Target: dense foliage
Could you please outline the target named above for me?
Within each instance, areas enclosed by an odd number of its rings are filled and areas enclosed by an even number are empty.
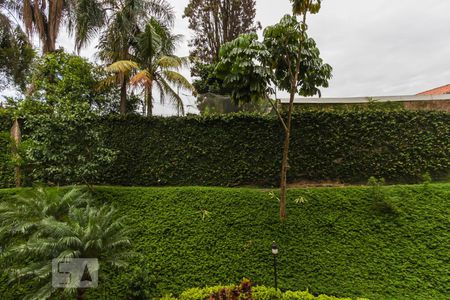
[[[231,98],[236,104],[241,103],[255,102],[266,97],[272,79],[271,68],[266,63],[271,55],[270,49],[266,48],[262,43],[258,42],[258,35],[255,33],[242,35],[230,42],[226,43],[221,47],[220,54],[220,60],[215,70],[217,77],[223,81],[223,87],[230,91]]]
[[[26,80],[34,54],[31,44],[25,34],[19,26],[12,24],[5,14],[2,13],[2,9],[5,4],[5,0],[0,0],[0,92],[6,88],[16,87],[21,90],[25,90]]]
[[[100,187],[95,189],[94,196],[98,204],[113,204],[121,215],[126,216],[132,232],[130,239],[135,250],[143,255],[143,259],[130,259],[131,266],[119,273],[102,268],[100,276],[107,276],[107,280],[101,281],[98,289],[87,292],[88,299],[124,299],[132,295],[147,295],[150,299],[172,293],[176,296],[191,287],[211,286],[239,282],[243,277],[250,278],[258,285],[273,286],[273,260],[270,249],[273,240],[278,243],[280,251],[278,257],[278,287],[293,290],[307,290],[312,294],[325,294],[338,297],[363,297],[371,299],[447,299],[450,292],[448,281],[449,234],[450,184],[426,184],[413,186],[380,187],[384,200],[395,212],[385,212],[374,207],[374,194],[378,193],[375,187],[324,188],[289,190],[288,197],[289,216],[284,223],[279,222],[277,201],[268,190],[211,188],[146,188]],[[0,283],[2,299],[15,299],[12,295],[27,286],[8,287],[4,278]],[[0,199],[13,194],[18,190],[1,190]]]
[[[245,278],[238,286],[220,286],[200,288],[192,288],[185,291],[177,298],[172,296],[163,298],[160,300],[203,300],[207,299],[216,300],[275,300],[312,300],[316,299],[325,300],[332,300],[345,299],[331,296],[321,295],[316,297],[307,291],[287,291],[283,292],[272,287],[260,286],[251,286],[252,282]],[[346,300],[350,300],[352,298],[345,298]],[[362,298],[358,298],[359,300],[363,300]]]
[[[11,151],[11,142],[10,131],[12,124],[12,122],[10,114],[7,110],[0,108],[0,187],[12,187],[14,183],[14,169],[11,163],[12,158]]]
[[[188,18],[189,24],[189,29],[194,30],[194,38],[190,41],[191,51],[191,56],[196,60],[206,63],[218,62],[220,47],[225,43],[231,41],[236,38],[241,34],[254,32],[261,27],[253,22],[256,15],[256,0],[190,0],[184,12],[184,17]]]
[[[110,103],[110,99],[116,99],[117,91],[112,88],[100,85],[100,82],[105,79],[106,75],[102,68],[91,63],[85,59],[78,56],[66,53],[61,50],[43,56],[38,59],[35,64],[31,76],[31,80],[33,87],[33,92],[28,99],[50,106],[50,111],[75,110],[75,106],[83,105],[88,109],[104,114],[117,111],[118,103]]]
[[[11,152],[11,140],[10,135],[8,131],[0,131],[0,183],[2,187],[11,187],[14,182],[14,171],[11,159],[12,159]]]
[[[279,180],[280,151],[282,140],[282,130],[277,118],[252,115],[231,115],[225,116],[154,118],[147,118],[138,116],[116,117],[89,120],[80,116],[63,120],[61,124],[53,117],[39,116],[36,122],[25,121],[25,136],[35,136],[47,149],[38,160],[39,164],[31,166],[33,171],[43,173],[54,166],[53,162],[60,165],[67,164],[67,168],[77,164],[82,167],[84,162],[77,156],[92,153],[89,149],[108,149],[117,154],[117,159],[110,164],[102,164],[88,156],[98,167],[92,182],[117,185],[210,185],[229,186],[250,184],[255,185],[276,185]],[[351,112],[345,111],[307,111],[294,115],[289,180],[293,182],[300,180],[338,180],[346,182],[366,182],[370,176],[383,177],[389,182],[416,182],[428,171],[435,180],[448,177],[450,160],[450,115],[442,112],[394,111],[378,111],[368,110]],[[56,178],[65,172],[46,172],[44,178],[34,178],[58,183]],[[97,143],[88,136],[98,136]],[[85,148],[93,143],[95,147]],[[65,157],[59,163],[60,155]]]
[[[279,89],[287,91],[296,95],[309,96],[320,95],[320,87],[326,88],[331,77],[332,67],[324,62],[320,56],[320,52],[313,38],[309,37],[306,31],[301,28],[307,25],[298,21],[296,17],[285,15],[277,24],[267,27],[264,31],[264,44],[270,53],[269,60],[269,64],[274,70],[274,74],[275,84]]]
[[[115,158],[116,153],[105,145],[105,141],[100,131],[95,128],[96,119],[88,111],[75,109],[69,114],[28,116],[24,132],[28,132],[26,146],[23,152],[23,159],[27,162],[24,166],[26,174],[25,178],[30,184],[39,182],[53,185],[76,184],[88,184],[101,180],[102,175],[98,172],[112,163]]]
[[[82,300],[86,289],[79,289],[74,285],[76,280],[67,282],[69,288],[59,289],[52,285],[52,259],[62,260],[75,258],[97,258],[101,263],[116,267],[127,266],[125,258],[129,259],[131,254],[128,250],[130,246],[130,242],[127,236],[127,230],[123,223],[123,216],[119,217],[114,209],[109,205],[103,205],[99,208],[93,207],[89,195],[76,188],[67,190],[39,188],[24,191],[14,197],[0,201],[0,223],[1,259],[7,264],[6,269],[13,281],[35,285],[24,295],[26,299],[47,299],[56,294],[76,294],[78,299]],[[71,274],[75,277],[80,274]]]

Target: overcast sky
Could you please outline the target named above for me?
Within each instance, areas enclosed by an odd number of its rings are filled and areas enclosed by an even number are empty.
[[[415,94],[422,91],[450,83],[450,1],[442,0],[365,0],[324,0],[322,9],[318,15],[309,17],[310,34],[316,41],[321,52],[323,59],[333,67],[333,78],[328,89],[323,90],[323,97],[403,95]],[[291,11],[290,0],[256,0],[257,8],[257,19],[264,27],[278,22],[283,15]],[[169,0],[175,8],[177,15],[175,32],[185,35],[185,43],[178,48],[178,55],[185,56],[189,53],[187,42],[191,34],[187,27],[187,20],[182,18],[184,8],[189,0]],[[73,42],[63,35],[58,43],[67,50],[73,50]],[[82,51],[81,55],[90,58],[95,51],[92,45]],[[156,107],[157,113],[167,114],[170,108]],[[192,98],[189,102],[193,104]]]

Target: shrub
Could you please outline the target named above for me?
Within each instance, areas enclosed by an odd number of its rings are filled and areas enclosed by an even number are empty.
[[[276,118],[251,115],[220,116],[176,118],[144,118],[136,116],[109,118],[101,122],[106,128],[107,143],[114,149],[119,150],[118,163],[103,172],[102,183],[126,185],[205,185],[228,186],[251,184],[262,185],[278,185],[281,156],[282,131]],[[327,112],[307,111],[295,116],[293,121],[292,144],[290,159],[289,181],[305,180],[338,180],[346,182],[364,182],[371,176],[382,177],[391,182],[420,182],[423,173],[428,172],[437,178],[443,178],[449,174],[450,154],[450,114],[435,112],[384,111],[348,112]]]
[[[282,133],[279,122],[274,116],[239,115],[174,117],[169,118],[130,116],[117,116],[97,118],[87,127],[85,118],[75,119],[70,123],[41,119],[37,126],[27,126],[25,133],[39,141],[53,141],[35,160],[26,176],[34,175],[35,180],[61,182],[61,178],[70,183],[80,182],[58,164],[70,165],[77,162],[85,166],[95,165],[95,174],[78,174],[93,179],[93,183],[115,185],[140,186],[165,185],[198,185],[231,186],[251,184],[268,186],[278,184],[281,157]],[[300,180],[329,180],[364,183],[370,177],[385,178],[387,182],[420,182],[424,173],[428,171],[435,180],[448,178],[450,167],[450,114],[442,112],[422,111],[376,111],[306,111],[294,116],[288,180],[292,182]],[[86,142],[87,136],[98,136],[98,145],[105,145],[93,149],[113,149],[117,154],[117,160],[112,164],[104,164],[103,155],[88,160],[86,165],[79,157],[86,157],[86,148],[82,147]],[[77,129],[90,135],[77,134]],[[24,123],[31,125],[31,119]]]
[[[115,160],[115,152],[104,146],[104,140],[99,132],[95,127],[95,118],[82,108],[67,114],[52,116],[41,115],[28,117],[24,131],[28,132],[27,139],[28,145],[24,154],[28,181],[55,185],[82,184],[97,182],[100,176],[98,171]]]
[[[260,300],[336,300],[340,299],[345,300],[351,300],[351,298],[341,298],[324,295],[315,296],[306,291],[290,291],[282,292],[281,290],[270,287],[260,286],[252,286],[250,281],[248,279],[244,279],[238,286],[220,286],[188,289],[180,295],[179,300]],[[178,299],[170,295],[170,298],[164,297],[160,300],[174,300]],[[362,298],[356,298],[360,300],[365,300]]]

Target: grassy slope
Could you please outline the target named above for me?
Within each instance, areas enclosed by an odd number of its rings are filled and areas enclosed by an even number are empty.
[[[141,267],[151,270],[158,293],[171,292],[177,294],[188,287],[234,283],[247,276],[259,284],[272,285],[272,259],[269,248],[274,239],[279,245],[279,286],[293,290],[303,290],[308,289],[312,292],[340,296],[361,296],[373,299],[446,299],[450,293],[450,184],[433,184],[427,190],[422,186],[396,186],[383,188],[390,197],[391,204],[397,207],[398,215],[381,214],[374,211],[366,187],[299,189],[289,191],[288,220],[282,225],[278,220],[278,202],[270,197],[267,191],[255,189],[199,188],[134,188],[100,187],[96,189],[95,196],[100,202],[113,203],[122,213],[127,215],[135,231],[133,238],[134,248],[145,256]],[[124,283],[129,275],[126,271],[107,282],[104,289],[115,295],[122,295],[128,288]],[[306,202],[297,204],[293,200],[302,195]],[[16,190],[1,190],[0,197],[12,193]]]

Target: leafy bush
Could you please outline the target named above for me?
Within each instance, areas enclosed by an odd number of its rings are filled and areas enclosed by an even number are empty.
[[[35,89],[28,100],[36,102],[45,103],[51,111],[57,111],[64,107],[69,110],[81,105],[86,105],[91,109],[100,113],[114,111],[114,106],[109,99],[117,99],[118,95],[118,90],[110,86],[98,84],[108,76],[101,66],[97,66],[78,56],[66,53],[62,49],[48,54],[37,59],[30,79]]]
[[[100,132],[93,126],[96,124],[95,119],[88,111],[80,108],[74,110],[69,114],[64,114],[53,116],[40,115],[27,118],[25,131],[29,133],[27,137],[28,145],[24,155],[26,163],[27,179],[31,182],[40,182],[48,184],[89,184],[97,181],[100,175],[98,170],[112,163],[115,157],[115,152],[105,146]]]
[[[210,299],[231,300],[307,300],[313,300],[317,299],[324,300],[335,300],[342,299],[351,300],[351,298],[339,298],[331,296],[321,295],[316,297],[307,291],[290,291],[282,292],[281,290],[270,287],[260,286],[251,286],[251,282],[245,278],[239,286],[220,286],[201,288],[197,288],[189,289],[183,292],[178,299],[180,300],[206,300]],[[164,297],[160,300],[178,300],[172,296],[170,297]],[[364,300],[363,298],[359,298],[357,299]]]

